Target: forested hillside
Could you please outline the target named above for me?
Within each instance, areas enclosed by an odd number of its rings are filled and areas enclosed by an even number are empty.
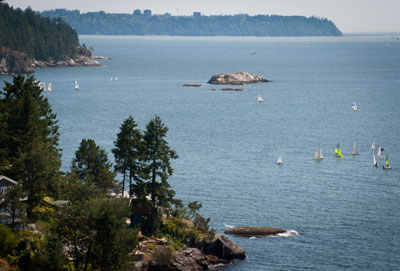
[[[41,16],[30,9],[24,11],[10,7],[7,3],[0,3],[0,49],[4,47],[13,50],[24,53],[30,58],[34,58],[37,60],[46,60],[50,58],[58,59],[62,59],[75,56],[76,50],[79,45],[78,37],[76,31],[60,18],[52,19]]]
[[[57,9],[42,12],[41,15],[53,18],[61,18],[67,22],[80,34],[130,35],[170,35],[193,36],[340,36],[342,34],[332,21],[324,18],[313,17],[266,15],[250,16],[246,14],[223,16],[171,16],[170,14],[147,16],[143,14],[113,14],[102,12],[91,12],[82,14],[77,10],[70,11],[63,9]]]

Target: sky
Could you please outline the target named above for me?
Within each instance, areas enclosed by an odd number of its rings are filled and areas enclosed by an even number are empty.
[[[98,11],[102,10],[108,13],[132,13],[134,9],[151,9],[153,14],[163,14],[167,12],[173,15],[191,15],[195,10],[205,15],[223,15],[245,13],[252,15],[264,14],[289,15],[296,15],[325,17],[333,21],[340,30],[345,33],[366,32],[400,32],[400,0],[111,0],[99,0],[95,1],[83,0],[5,0],[10,5],[24,9],[29,6],[34,10],[40,11],[58,8],[74,9],[78,9],[82,12]]]

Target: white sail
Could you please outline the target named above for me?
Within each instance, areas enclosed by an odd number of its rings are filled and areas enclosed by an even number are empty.
[[[354,102],[353,101],[352,108],[355,112],[356,111],[358,110],[357,104]]]
[[[74,85],[75,90],[79,90],[79,86],[78,81],[75,81],[75,87]]]
[[[113,81],[113,78],[111,76],[110,81]]]
[[[372,150],[375,151],[376,147],[375,140],[374,140],[371,146]]]
[[[375,156],[374,150],[373,152],[373,166],[376,167],[378,166]]]
[[[48,84],[47,91],[51,92],[52,90],[52,83],[51,82]]]
[[[282,158],[280,155],[277,161],[277,164],[280,165],[283,163]]]
[[[263,102],[264,101],[261,95],[259,93],[258,98],[258,102]]]
[[[119,80],[118,79],[118,77],[115,77],[115,81]]]
[[[320,158],[320,154],[319,147],[318,144],[316,150],[314,154],[314,159],[316,160]]]
[[[386,157],[382,156],[382,155],[381,151],[382,153],[382,146],[379,146],[377,155],[378,157],[378,159],[383,159]]]
[[[322,153],[322,149],[320,147],[319,150],[319,159],[323,159],[324,157]]]

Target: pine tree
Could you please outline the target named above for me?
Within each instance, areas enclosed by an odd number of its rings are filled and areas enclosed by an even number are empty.
[[[151,234],[154,234],[156,229],[156,221],[158,218],[158,207],[170,207],[170,203],[173,202],[173,197],[175,193],[170,187],[167,178],[173,174],[173,170],[170,164],[170,159],[175,159],[178,157],[174,150],[170,148],[165,138],[169,129],[162,123],[160,118],[157,116],[147,124],[144,139],[146,146],[146,164],[145,171],[147,175],[147,184],[146,182],[147,190],[151,196],[152,207],[151,209],[150,226]]]
[[[29,219],[33,218],[35,208],[43,202],[43,197],[46,195],[50,196],[56,194],[56,188],[60,172],[61,161],[60,160],[61,155],[58,146],[59,136],[56,116],[53,112],[47,99],[42,94],[40,87],[33,76],[26,77],[20,74],[13,77],[13,83],[6,82],[6,85],[1,93],[2,97],[0,101],[2,111],[0,114],[7,116],[5,136],[0,138],[0,144],[6,151],[6,159],[11,164],[2,170],[3,174],[19,181],[22,185],[22,189],[28,195],[27,204],[27,215]]]
[[[80,181],[86,184],[91,185],[95,185],[100,188],[101,188],[106,192],[114,187],[114,182],[115,174],[111,170],[112,164],[109,162],[106,151],[102,148],[96,145],[95,141],[92,139],[83,139],[80,144],[79,149],[75,153],[75,157],[72,162],[71,169],[71,174],[76,174]]]
[[[126,188],[125,187],[126,173],[129,172],[129,191],[130,197],[132,194],[132,177],[137,183],[140,179],[141,171],[144,156],[143,158],[144,147],[143,136],[141,132],[137,127],[137,125],[133,117],[131,116],[124,121],[120,128],[120,131],[117,135],[117,139],[114,143],[115,147],[112,151],[114,153],[116,164],[115,169],[123,175],[122,188],[122,196]]]

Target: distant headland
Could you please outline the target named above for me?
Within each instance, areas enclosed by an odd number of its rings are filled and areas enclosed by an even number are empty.
[[[77,10],[56,9],[41,12],[41,15],[51,18],[61,18],[69,24],[80,34],[119,35],[159,35],[182,36],[341,36],[342,33],[333,22],[325,18],[316,17],[267,15],[262,15],[250,16],[246,14],[226,15],[218,15],[204,16],[199,12],[193,12],[193,16],[173,16],[168,13],[160,15],[153,15],[151,10],[134,10],[131,14],[96,12],[81,13]]]
[[[0,2],[0,74],[31,72],[37,67],[80,66],[99,66],[101,64],[95,60],[91,50],[80,44],[76,31],[72,28],[60,18],[52,19],[41,16],[29,8],[24,11],[11,7],[6,3]]]

